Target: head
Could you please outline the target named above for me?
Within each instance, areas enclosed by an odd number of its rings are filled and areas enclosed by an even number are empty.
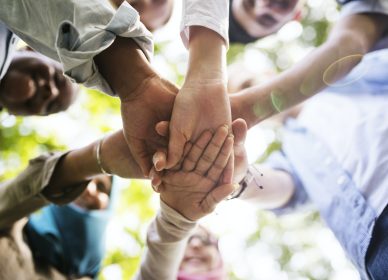
[[[7,109],[10,114],[19,115],[47,115],[59,112],[67,109],[74,101],[78,91],[77,87],[73,85],[63,74],[62,68],[59,63],[33,51],[26,50],[17,52],[10,65],[6,74],[0,83],[0,104]]]
[[[151,31],[153,31],[162,27],[167,23],[171,16],[173,8],[173,0],[126,0],[130,5],[137,10],[140,15],[140,19],[143,24]],[[116,7],[120,6],[123,0],[111,0]]]
[[[85,190],[74,202],[78,206],[88,210],[98,210],[107,209],[109,205],[111,188],[112,188],[112,177],[105,175],[100,175],[95,177],[90,181]]]
[[[301,4],[304,0],[230,0],[230,23],[229,36],[231,42],[249,43],[278,31],[284,24],[300,16]]]
[[[188,241],[184,256],[179,269],[178,280],[192,280],[197,279],[210,280],[221,280],[226,279],[226,274],[223,266],[223,262],[218,247],[218,239],[211,233],[200,225],[190,237]]]

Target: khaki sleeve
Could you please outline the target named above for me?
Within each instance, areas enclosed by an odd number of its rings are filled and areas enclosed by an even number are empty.
[[[0,184],[0,229],[4,229],[10,227],[15,222],[49,203],[41,194],[41,192],[48,184],[55,168],[58,162],[66,153],[50,153],[36,158],[30,161],[28,167],[23,172],[13,179]]]
[[[187,219],[161,201],[161,209],[149,227],[147,234],[147,246],[140,269],[135,279],[140,280],[157,280],[161,279],[168,280],[176,280],[179,267],[184,254],[188,238],[198,223]]]

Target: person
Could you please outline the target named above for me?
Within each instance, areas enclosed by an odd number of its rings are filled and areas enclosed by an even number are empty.
[[[188,239],[195,230],[198,220],[213,211],[217,204],[229,196],[236,188],[236,184],[229,184],[229,179],[225,180],[224,176],[230,176],[231,172],[225,172],[228,164],[230,153],[245,136],[246,132],[246,125],[243,119],[234,120],[232,128],[234,137],[228,135],[228,127],[222,126],[215,132],[211,141],[209,131],[203,133],[196,143],[185,147],[185,157],[181,162],[179,166],[173,169],[157,172],[155,168],[151,171],[153,189],[160,193],[160,209],[156,217],[152,222],[147,231],[147,246],[143,256],[141,265],[134,279],[173,279],[177,279],[180,263],[184,255]],[[168,123],[156,127],[159,134],[164,136],[168,135]]]
[[[173,0],[165,0],[161,1],[149,0],[126,0],[134,9],[136,9],[140,16],[140,20],[146,27],[146,28],[152,32],[164,26],[169,20],[172,14],[174,2]],[[124,0],[110,0],[117,9],[121,5]]]
[[[188,239],[184,255],[180,264],[178,273],[177,280],[192,280],[196,279],[211,280],[223,280],[227,279],[227,272],[218,247],[218,238],[211,232],[203,226],[199,225],[193,232]]]
[[[247,44],[258,40],[276,32],[289,21],[296,20],[300,18],[304,0],[230,0],[229,21],[229,38],[231,43],[238,43]]]
[[[271,116],[303,101],[339,80],[361,61],[364,55],[372,50],[386,47],[388,27],[388,7],[385,0],[371,0],[351,1],[343,1],[342,15],[339,20],[333,27],[326,42],[313,51],[297,64],[269,81],[257,86],[243,90],[256,98],[256,102],[249,102],[253,107],[237,108],[240,102],[231,100],[232,106],[232,115],[241,109],[249,111],[251,115],[247,121],[249,127],[253,123]],[[261,4],[269,6],[280,1],[271,1],[254,1],[255,5]],[[281,1],[290,5],[294,3],[294,1]],[[253,3],[253,1],[243,1],[240,3]]]
[[[208,1],[188,0],[184,1],[181,31],[182,38],[191,55],[190,64],[185,84],[181,90],[178,100],[174,103],[177,90],[175,86],[161,78],[151,67],[146,59],[151,59],[153,46],[150,33],[139,20],[138,13],[125,0],[116,11],[108,2],[103,0],[78,2],[70,1],[51,1],[49,5],[45,2],[27,1],[22,3],[6,0],[1,0],[0,19],[16,34],[34,49],[62,63],[65,74],[78,83],[97,88],[109,94],[117,95],[121,101],[123,127],[128,145],[146,176],[152,166],[152,156],[159,149],[167,147],[166,139],[161,140],[155,132],[153,128],[158,121],[172,119],[168,149],[169,157],[167,163],[168,169],[176,164],[182,154],[185,141],[196,138],[202,129],[215,128],[224,123],[231,124],[229,103],[223,81],[224,75],[225,53],[228,42],[227,29],[228,1]],[[213,123],[204,124],[199,117],[214,113]],[[211,111],[203,105],[211,101],[224,104]],[[195,104],[189,115],[186,111],[186,104]],[[207,82],[197,89],[197,80]],[[197,102],[200,98],[203,103],[200,107]],[[180,119],[183,110],[186,118]],[[35,32],[42,29],[46,32]]]
[[[28,218],[21,217],[5,226],[0,219],[0,279],[62,279],[75,278],[92,279],[97,275],[104,253],[104,244],[106,227],[112,212],[113,197],[111,189],[111,178],[105,175],[96,177],[88,183],[85,190],[73,203],[59,207],[52,205],[46,206],[36,213],[31,213]]]
[[[310,202],[316,206],[327,225],[333,232],[360,274],[361,279],[384,280],[387,274],[388,240],[385,233],[387,229],[388,199],[386,184],[387,164],[387,154],[385,141],[388,130],[387,122],[381,121],[387,118],[386,114],[388,83],[387,77],[388,61],[388,50],[379,50],[366,55],[362,62],[344,79],[308,101],[303,107],[297,119],[290,118],[286,120],[281,150],[273,154],[262,164],[247,165],[247,156],[243,145],[244,139],[238,135],[244,128],[234,131],[235,175],[240,185],[229,198],[238,198],[279,214],[295,211],[301,206]],[[251,106],[249,94],[240,99],[243,106]],[[169,219],[171,227],[178,227],[184,221]],[[239,117],[249,119],[251,113],[241,110]],[[166,188],[159,188],[162,193]]]
[[[282,150],[276,153],[262,166],[254,165],[249,167],[244,179],[246,188],[239,193],[241,199],[248,200],[266,207],[279,208],[274,211],[282,214],[310,201],[315,204],[324,220],[334,233],[363,279],[385,279],[388,271],[386,263],[388,252],[388,241],[385,236],[388,198],[386,184],[386,167],[384,163],[387,159],[385,140],[388,129],[386,122],[380,120],[386,119],[386,95],[388,88],[387,72],[388,58],[387,49],[367,54],[362,62],[344,79],[314,98],[304,106],[296,121],[291,119],[286,122]]]
[[[26,116],[31,115],[47,115],[66,110],[74,101],[78,93],[78,89],[62,74],[62,70],[59,63],[30,50],[22,50],[16,52],[4,76],[0,82],[0,107],[6,108],[9,114]]]
[[[120,130],[89,145],[76,150],[66,152],[45,154],[31,161],[28,167],[18,176],[14,179],[3,183],[0,187],[0,197],[2,202],[0,206],[0,228],[6,230],[7,234],[11,234],[11,239],[19,240],[22,232],[21,228],[15,228],[15,222],[51,202],[60,205],[68,203],[77,198],[83,192],[90,181],[101,173],[108,173],[127,178],[144,178],[140,167],[136,162],[126,143],[123,131]],[[223,172],[233,147],[233,139],[229,134],[228,126],[221,126],[214,134],[208,130],[203,133],[195,143],[186,145],[185,154],[186,158],[181,164],[186,168],[191,168],[172,172],[166,178],[166,184],[179,187],[182,191],[166,192],[160,200],[165,209],[152,226],[150,231],[155,230],[164,225],[164,216],[176,211],[192,219],[197,219],[202,212],[209,213],[217,203],[233,191],[233,185],[219,183],[219,177],[224,176]],[[52,261],[63,271],[68,271],[69,267],[64,264],[62,257],[69,261],[66,249],[57,248],[58,243],[55,250],[47,250],[47,258]],[[161,272],[151,269],[155,279],[163,279],[167,271]],[[37,225],[41,225],[40,221],[47,221],[45,211],[43,218],[39,219]],[[35,231],[45,231],[45,227],[36,226]],[[193,193],[183,191],[192,185]],[[74,260],[70,260],[73,269],[85,269],[74,266]],[[23,242],[17,250],[23,251],[25,247]],[[64,234],[64,243],[70,237]],[[191,205],[194,209],[186,209],[186,205]],[[192,163],[196,164],[196,168],[191,170]],[[206,152],[202,153],[198,147],[202,147]],[[58,210],[48,216],[56,216]],[[210,167],[212,163],[216,163],[214,167]],[[220,186],[212,190],[218,183]],[[70,220],[61,224],[68,224]],[[41,252],[39,248],[33,250]],[[12,269],[13,273],[19,271]],[[46,240],[42,245],[47,245]],[[34,237],[34,231],[30,234]],[[140,279],[151,279],[146,277]],[[82,205],[87,205],[85,201]],[[52,232],[47,235],[52,236]],[[59,209],[55,207],[51,209]]]

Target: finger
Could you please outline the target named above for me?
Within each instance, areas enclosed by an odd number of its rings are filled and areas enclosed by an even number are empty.
[[[129,146],[131,152],[135,160],[139,166],[144,176],[147,177],[149,176],[149,171],[150,171],[152,167],[150,155],[148,154],[145,142],[141,140],[135,139],[128,139],[127,142]]]
[[[244,145],[244,144],[245,141],[248,128],[247,130],[247,125],[244,119],[236,119],[232,124],[232,128],[233,134],[235,138],[234,144],[235,146]]]
[[[222,148],[223,145],[228,135],[228,127],[224,125],[220,127],[219,127],[208,145],[198,161],[197,166],[196,164],[195,172],[200,175],[205,175],[213,164]]]
[[[160,176],[157,171],[153,168],[152,168],[149,175],[151,181],[151,185],[154,191],[158,193],[159,193],[159,188],[161,184],[162,181]]]
[[[233,136],[228,136],[223,145],[221,150],[213,164],[208,171],[207,175],[208,176],[206,177],[215,182],[218,182],[221,175],[223,174],[224,170],[228,163],[233,150]]]
[[[162,121],[158,123],[157,123],[155,127],[156,132],[161,136],[166,137],[168,136],[169,130],[169,122],[167,121]]]
[[[192,148],[193,144],[191,142],[187,142],[185,146],[183,156],[181,158],[179,163],[174,167],[169,170],[176,171],[181,170],[182,168],[183,163],[187,155],[190,151]]]
[[[199,159],[212,138],[212,134],[210,131],[206,130],[200,136],[195,143],[194,143],[184,159],[183,164],[183,168],[182,166],[183,171],[188,172],[192,171],[196,166]]]
[[[233,179],[234,169],[234,153],[231,153],[231,154],[229,158],[228,162],[223,172],[222,177],[221,183],[226,184],[231,184]]]
[[[166,165],[166,153],[165,149],[163,150],[158,150],[154,155],[152,159],[154,167],[155,167],[156,171],[160,171],[164,169],[165,169]]]
[[[168,146],[168,153],[166,169],[169,169],[177,165],[181,158],[183,154],[185,144],[188,142],[185,136],[180,132],[173,128],[170,128],[170,140]]]
[[[206,197],[201,201],[200,206],[202,210],[205,214],[209,214],[210,213],[214,210],[218,203],[227,198],[238,186],[238,184],[224,184],[226,185],[221,185],[216,187],[206,195]]]

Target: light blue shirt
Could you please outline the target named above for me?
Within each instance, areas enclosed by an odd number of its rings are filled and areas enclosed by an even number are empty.
[[[280,213],[292,210],[308,202],[313,202],[320,212],[322,217],[333,232],[360,273],[362,279],[368,279],[365,267],[365,256],[370,242],[375,221],[388,203],[388,83],[388,49],[368,54],[360,64],[344,79],[313,98],[306,104],[297,120],[290,119],[285,126],[282,151],[272,155],[266,164],[276,168],[289,172],[293,178],[296,186],[296,191],[292,199],[284,208],[274,211]]]
[[[339,3],[343,3],[344,5],[341,10],[341,16],[344,17],[349,15],[367,13],[388,15],[388,0],[338,0]],[[384,48],[388,48],[388,31],[387,29],[382,38],[378,41],[374,47],[375,50]]]

